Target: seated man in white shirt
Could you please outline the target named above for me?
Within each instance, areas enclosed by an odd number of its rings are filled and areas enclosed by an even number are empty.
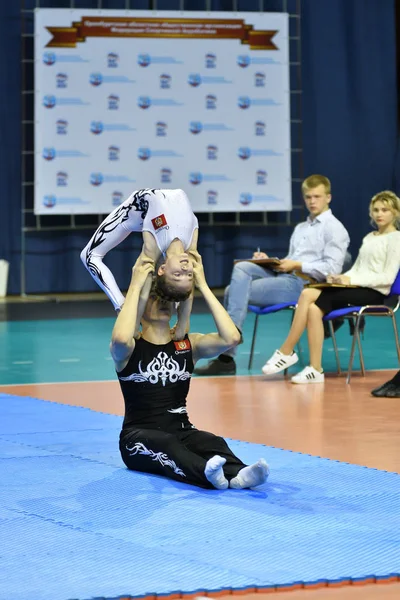
[[[302,182],[302,190],[304,199],[309,215],[306,221],[297,225],[291,237],[288,254],[273,271],[256,264],[243,261],[235,265],[232,274],[230,284],[225,291],[225,307],[236,326],[242,331],[249,304],[263,306],[297,301],[307,280],[302,277],[307,276],[319,282],[325,281],[327,275],[333,273],[341,273],[349,241],[349,234],[342,224],[332,213],[329,207],[331,200],[331,185],[329,179],[321,175],[311,175]],[[236,349],[231,349],[202,367],[198,367],[193,371],[199,375],[234,375],[236,371],[235,357]],[[257,251],[252,258],[268,258],[265,253]]]

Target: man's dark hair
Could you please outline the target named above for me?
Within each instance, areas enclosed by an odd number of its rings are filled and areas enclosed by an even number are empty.
[[[156,275],[153,285],[152,291],[161,299],[170,302],[181,302],[187,300],[192,292],[192,288],[188,291],[184,291],[176,290],[172,284],[166,281],[165,273],[161,275]]]

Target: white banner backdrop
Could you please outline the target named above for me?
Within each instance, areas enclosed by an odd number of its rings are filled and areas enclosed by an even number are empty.
[[[176,12],[37,9],[35,15],[35,214],[93,214],[108,213],[134,190],[142,188],[182,188],[187,192],[195,212],[262,211],[291,210],[290,109],[288,35],[288,15],[279,13]]]

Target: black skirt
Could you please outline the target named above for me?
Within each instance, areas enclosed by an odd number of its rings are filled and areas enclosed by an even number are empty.
[[[324,288],[315,303],[321,310],[325,314],[335,310],[351,306],[380,305],[384,304],[386,297],[385,295],[373,289],[360,287],[360,288]]]

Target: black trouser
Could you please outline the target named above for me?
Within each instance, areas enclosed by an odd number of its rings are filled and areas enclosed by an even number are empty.
[[[156,429],[132,429],[121,432],[120,441],[120,450],[122,458],[128,469],[160,475],[179,481],[205,488],[214,488],[205,477],[204,471],[207,461],[216,454],[227,459],[223,468],[225,476],[229,482],[246,465],[234,455],[223,438],[208,432],[189,428],[184,429],[168,432]]]

